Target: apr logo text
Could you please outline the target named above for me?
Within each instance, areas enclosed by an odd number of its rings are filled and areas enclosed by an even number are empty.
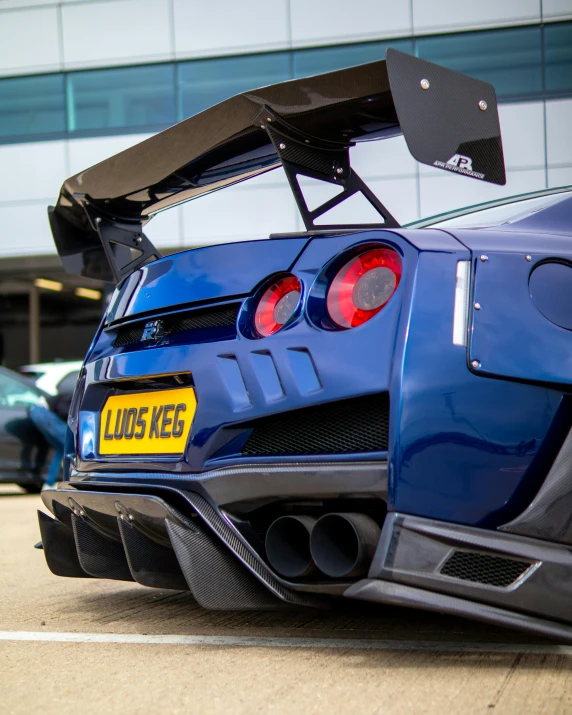
[[[434,166],[470,176],[474,178],[484,179],[485,175],[481,173],[473,171],[472,163],[472,159],[467,156],[459,154],[454,154],[447,162],[435,161]]]

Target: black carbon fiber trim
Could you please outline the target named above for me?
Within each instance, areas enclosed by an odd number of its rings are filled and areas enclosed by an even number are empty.
[[[456,550],[446,561],[440,571],[441,574],[452,578],[490,585],[495,587],[506,588],[516,581],[533,564],[531,563],[483,553]]]
[[[372,395],[333,402],[291,411],[255,420],[245,426],[254,428],[242,450],[244,456],[326,455],[331,454],[364,453],[387,450],[389,429],[389,397],[386,392]]]
[[[564,442],[541,488],[532,502],[523,513],[507,524],[500,526],[499,530],[525,536],[572,545],[572,430]]]
[[[73,531],[62,523],[38,510],[38,516],[42,542],[45,558],[50,571],[57,576],[81,578],[89,577],[80,564],[77,553]]]
[[[468,618],[554,638],[572,644],[572,627],[559,623],[460,598],[405,585],[372,579],[364,579],[349,587],[343,595],[349,598],[390,605],[414,608]]]
[[[119,529],[129,568],[132,576],[139,584],[150,587],[165,589],[188,590],[188,586],[174,551],[153,541],[139,531],[136,527],[129,524],[123,519],[118,518]]]
[[[133,580],[121,542],[114,541],[101,535],[85,522],[82,518],[72,515],[72,523],[78,557],[81,565],[85,572],[94,577],[100,578],[129,581]]]
[[[197,601],[202,607],[215,610],[252,610],[281,608],[281,602],[245,568],[219,539],[213,536],[198,524],[193,524],[193,529],[185,528],[167,520],[167,528],[176,555],[189,587]]]
[[[292,591],[281,584],[274,576],[268,567],[238,536],[229,525],[211,506],[205,499],[196,493],[188,492],[183,492],[186,498],[208,525],[238,558],[253,574],[256,578],[282,600],[293,604],[311,606],[320,606],[319,600]]]
[[[572,600],[572,550],[567,546],[479,528],[437,521],[393,512],[388,514],[384,523],[382,534],[369,574],[370,578],[393,582],[433,592],[439,592],[472,602],[486,603],[503,609],[566,623],[572,622],[570,604]],[[508,584],[506,577],[503,587],[488,582],[449,577],[441,572],[442,567],[455,551],[479,553],[479,561],[498,559],[517,562],[519,572],[526,566],[517,579]]]
[[[240,306],[240,302],[228,305],[216,306],[211,308],[199,309],[172,314],[159,318],[163,325],[164,335],[193,330],[218,328],[235,326]],[[120,347],[140,342],[143,334],[144,327],[152,318],[147,318],[146,320],[138,321],[119,328],[113,346]]]

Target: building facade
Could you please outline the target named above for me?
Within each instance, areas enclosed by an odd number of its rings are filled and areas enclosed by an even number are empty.
[[[468,180],[415,163],[400,137],[352,149],[352,163],[400,223],[489,199],[572,183],[572,0],[353,0],[350,4],[328,0],[206,1],[183,0],[0,0],[0,330],[3,336],[3,362],[12,366],[30,359],[80,358],[101,312],[101,302],[76,295],[77,288],[90,287],[86,282],[65,277],[56,258],[46,216],[46,207],[55,201],[63,179],[229,96],[251,88],[383,58],[389,46],[491,82],[497,90],[508,183],[503,187]],[[158,248],[168,251],[217,242],[262,238],[273,232],[302,230],[302,225],[281,169],[163,213],[151,221],[146,232]],[[33,285],[37,276],[57,281],[62,290],[52,291]],[[36,301],[38,321],[30,320],[29,309]],[[309,201],[319,188],[308,187]]]

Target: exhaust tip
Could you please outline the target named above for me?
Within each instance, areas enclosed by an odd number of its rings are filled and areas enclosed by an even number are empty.
[[[368,570],[380,537],[381,530],[376,522],[371,518],[363,514],[345,513],[334,513],[325,515],[318,520],[312,531],[310,543],[312,556],[318,568],[326,575],[335,578],[359,577],[366,574]]]
[[[265,542],[266,554],[271,565],[280,575],[291,578],[298,578],[310,575],[316,568],[310,551],[310,536],[316,520],[308,516],[283,516],[273,522],[267,532]]]

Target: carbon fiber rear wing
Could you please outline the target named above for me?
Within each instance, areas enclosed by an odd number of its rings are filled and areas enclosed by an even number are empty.
[[[392,49],[384,60],[309,78],[294,80],[239,94],[65,181],[56,206],[49,208],[50,223],[58,251],[67,271],[115,283],[159,254],[143,233],[143,227],[154,214],[169,207],[253,177],[283,165],[307,230],[338,228],[342,226],[315,226],[314,220],[355,193],[361,193],[379,213],[381,221],[373,226],[398,226],[395,219],[350,166],[349,148],[359,142],[403,134],[412,157],[423,163],[491,183],[505,184],[505,171],[495,92],[492,85]],[[342,192],[312,211],[307,206],[297,177],[303,175],[342,187]]]

